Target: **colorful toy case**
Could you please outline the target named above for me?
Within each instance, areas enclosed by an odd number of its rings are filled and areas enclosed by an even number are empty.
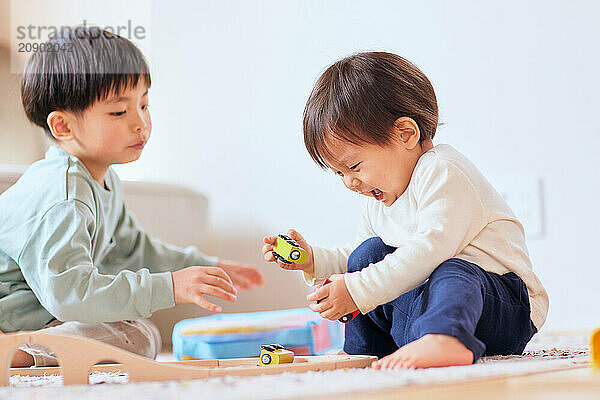
[[[175,325],[172,338],[173,352],[178,360],[193,358],[207,359],[251,357],[259,355],[262,344],[271,343],[278,343],[291,350],[297,355],[318,355],[334,349],[341,349],[343,345],[343,328],[340,323],[323,319],[319,315],[308,308],[249,313],[221,314],[199,318],[182,320]]]

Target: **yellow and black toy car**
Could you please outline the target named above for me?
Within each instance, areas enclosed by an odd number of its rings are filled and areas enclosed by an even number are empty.
[[[294,360],[294,354],[291,350],[286,350],[282,345],[278,344],[272,344],[268,345],[261,345],[262,350],[259,357],[259,365],[264,366],[277,364],[292,363]]]
[[[296,241],[285,235],[279,234],[277,238],[276,243],[272,251],[273,255],[284,264],[289,264],[294,263],[299,264],[303,264],[307,261],[308,257],[307,253]]]

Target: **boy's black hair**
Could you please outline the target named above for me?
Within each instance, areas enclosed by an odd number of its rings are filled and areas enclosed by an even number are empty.
[[[394,139],[391,133],[394,122],[401,117],[411,117],[417,124],[420,131],[420,142],[434,138],[438,123],[438,108],[434,89],[424,73],[407,60],[395,54],[383,52],[366,52],[352,55],[334,63],[319,77],[309,97],[304,111],[303,128],[305,145],[312,159],[323,168],[328,168],[325,159],[332,159],[327,139],[332,137],[355,144],[367,143],[382,145],[388,144]]]
[[[80,114],[96,102],[107,98],[111,95],[136,86],[141,79],[150,88],[151,82],[148,65],[140,50],[130,41],[113,33],[93,27],[79,27],[64,30],[45,44],[44,51],[37,51],[30,58],[25,67],[21,84],[21,94],[23,107],[28,118],[31,122],[43,128],[52,139],[53,137],[47,124],[47,117],[52,111],[61,110]]]

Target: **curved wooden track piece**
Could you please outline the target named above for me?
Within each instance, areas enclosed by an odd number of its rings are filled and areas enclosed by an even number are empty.
[[[52,334],[41,332],[18,332],[0,336],[0,385],[5,386],[9,385],[9,374],[34,375],[59,374],[62,369],[64,385],[87,384],[90,372],[95,371],[113,372],[127,370],[130,382],[159,381],[179,381],[228,376],[248,376],[289,372],[298,372],[368,367],[377,358],[370,356],[328,356],[296,357],[294,363],[262,367],[258,367],[258,358],[251,358],[216,360],[197,360],[174,362],[157,362],[98,341],[78,336]],[[60,363],[60,367],[11,369],[10,365],[13,355],[19,346],[33,343],[48,347],[54,352]],[[95,365],[104,361],[112,361],[121,365]]]

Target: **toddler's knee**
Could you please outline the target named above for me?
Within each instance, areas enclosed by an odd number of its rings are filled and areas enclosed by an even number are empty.
[[[429,279],[438,279],[444,277],[452,276],[456,277],[479,276],[481,275],[481,269],[476,265],[461,259],[455,258],[451,258],[441,263],[434,271],[431,275]]]
[[[373,237],[366,240],[357,247],[350,255],[348,259],[347,272],[354,272],[359,271],[368,266],[369,264],[379,262],[388,254],[394,251],[394,247],[386,245],[380,237]]]

